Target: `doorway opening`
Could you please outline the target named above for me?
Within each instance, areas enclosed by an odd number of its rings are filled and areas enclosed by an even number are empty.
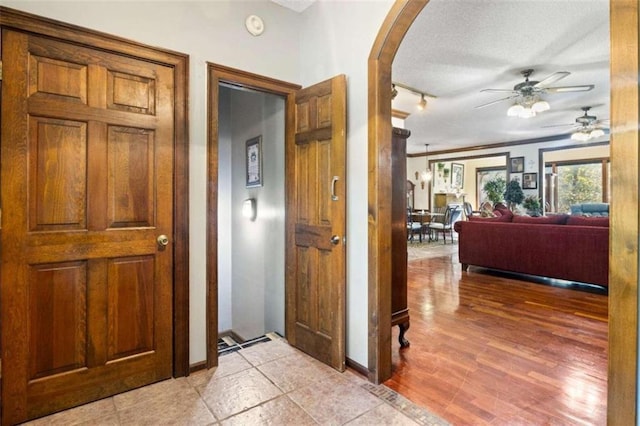
[[[284,167],[285,101],[281,96],[250,90],[243,90],[221,83],[219,87],[218,168],[218,266],[218,286],[219,320],[218,329],[221,335],[233,342],[241,343],[273,331],[284,336],[284,310],[285,220],[284,216],[285,202]]]
[[[621,200],[619,206],[613,205],[612,216],[616,217],[615,210],[620,209],[621,214],[611,223],[609,317],[609,347],[610,353],[608,379],[609,400],[607,406],[610,420],[620,424],[635,422],[636,411],[637,357],[637,321],[638,315],[637,292],[638,270],[637,248],[638,210],[637,198],[638,184],[638,130],[629,131],[625,123],[637,121],[637,84],[623,84],[625,76],[638,74],[638,5],[611,3],[611,96],[618,101],[611,104],[611,136],[612,179],[620,184],[613,187],[613,198]],[[390,187],[391,167],[384,154],[390,150],[391,138],[391,65],[398,47],[411,24],[427,3],[427,0],[396,0],[381,27],[369,57],[369,190],[369,280],[369,363],[370,379],[378,383],[391,375],[390,321],[391,310],[387,303],[391,293],[389,250],[391,216],[385,204],[378,201],[391,199]],[[616,412],[617,419],[610,417]]]
[[[286,139],[287,99],[299,86],[279,81],[214,64],[208,64],[209,103],[207,217],[207,275],[206,338],[207,350],[206,369],[218,365],[218,335],[228,336],[234,341],[241,341],[261,336],[270,331],[285,336],[285,270],[285,169],[284,156]],[[255,211],[243,216],[244,204]]]

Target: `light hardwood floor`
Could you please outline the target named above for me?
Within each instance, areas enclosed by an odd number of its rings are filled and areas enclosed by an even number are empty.
[[[457,260],[457,252],[450,247],[440,256],[430,254],[430,258],[410,261],[408,269],[408,291],[411,326],[406,335],[412,346],[401,350],[397,341],[398,331],[394,330],[393,353],[393,377],[384,384],[455,425],[605,425],[607,389],[607,295],[525,281],[509,276],[475,268],[463,273]]]

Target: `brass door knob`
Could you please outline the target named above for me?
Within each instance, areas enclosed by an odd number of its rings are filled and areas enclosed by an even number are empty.
[[[157,244],[163,247],[167,246],[169,243],[169,238],[165,235],[164,234],[157,237]]]

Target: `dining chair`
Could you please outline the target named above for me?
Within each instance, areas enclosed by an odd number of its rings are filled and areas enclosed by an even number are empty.
[[[430,236],[432,231],[435,233],[435,239],[438,240],[438,234],[442,232],[443,236],[444,244],[446,244],[446,235],[448,231],[451,237],[451,241],[453,244],[453,225],[460,217],[462,210],[459,205],[453,205],[447,207],[445,211],[443,221],[439,222],[434,221],[430,222],[428,226]]]
[[[463,202],[463,208],[465,215],[467,219],[472,216],[477,215],[475,216],[479,216],[481,212],[473,210],[472,204],[469,202],[464,201],[466,202]]]
[[[419,238],[419,242],[422,242],[422,223],[413,221],[413,216],[411,210],[407,208],[407,232],[409,241],[414,241],[414,236],[417,234]]]

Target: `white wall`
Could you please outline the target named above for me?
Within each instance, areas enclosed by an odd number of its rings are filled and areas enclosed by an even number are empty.
[[[343,73],[347,75],[347,103],[348,117],[347,140],[347,211],[347,338],[346,353],[349,358],[366,367],[368,363],[368,230],[367,226],[368,208],[368,165],[367,161],[368,143],[368,128],[367,105],[368,81],[367,60],[377,33],[392,4],[392,0],[358,1],[318,1],[304,12],[302,23],[304,30],[300,33],[301,48],[300,61],[301,83],[306,86]]]

